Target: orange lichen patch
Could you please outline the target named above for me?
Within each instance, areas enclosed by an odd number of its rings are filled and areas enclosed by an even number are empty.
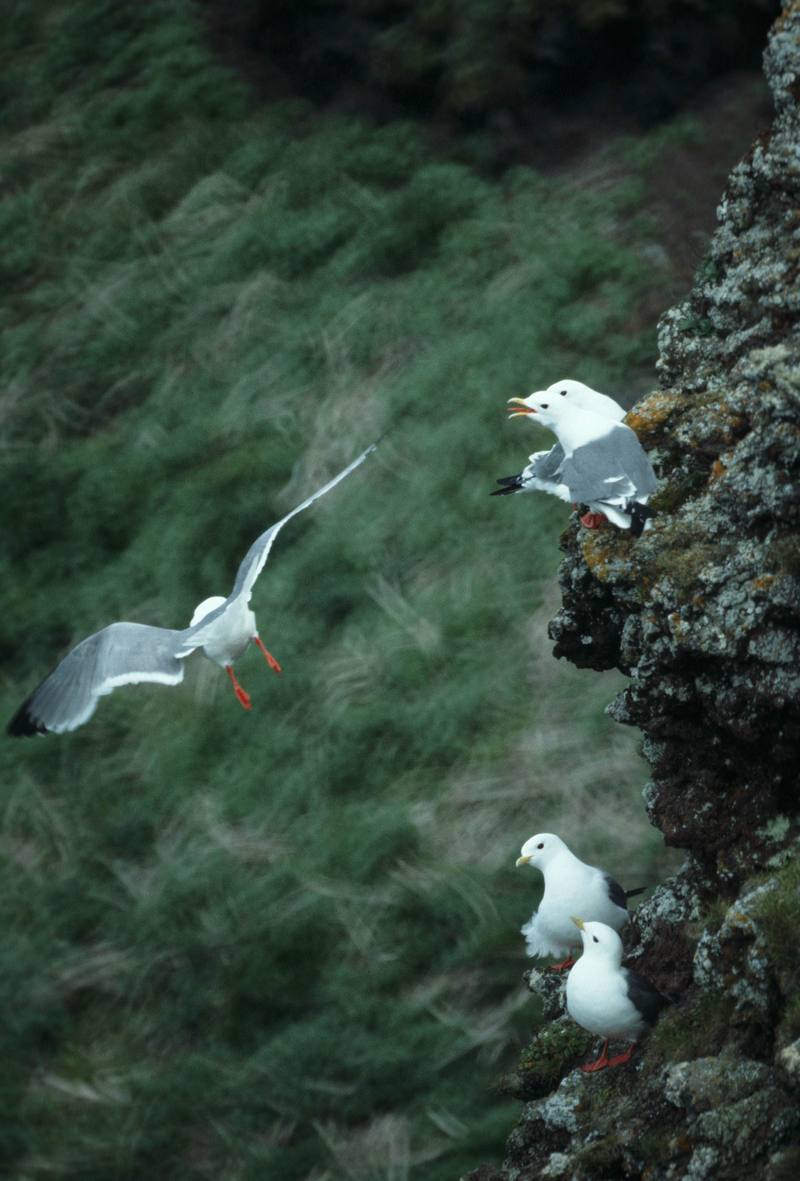
[[[586,565],[599,582],[623,581],[628,582],[639,577],[634,572],[634,559],[638,558],[633,547],[638,543],[636,539],[632,539],[627,531],[610,528],[605,530],[587,531],[580,543],[582,552]]]
[[[751,585],[754,590],[766,590],[770,588],[775,581],[775,575],[771,574],[765,574],[752,580]]]
[[[639,401],[628,413],[624,421],[639,436],[640,440],[645,441],[658,434],[660,428],[681,400],[680,394],[664,391],[655,391]]]
[[[609,541],[611,535],[604,531],[600,533],[589,533],[583,541],[581,548],[587,566],[598,580],[602,582],[607,581],[609,574],[609,566],[614,557],[613,548]]]
[[[713,462],[709,478],[709,483],[713,483],[720,479],[726,470],[726,466],[719,458]]]

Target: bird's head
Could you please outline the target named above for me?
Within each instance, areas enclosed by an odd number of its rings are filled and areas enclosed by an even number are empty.
[[[563,416],[564,411],[567,407],[604,415],[620,419],[625,412],[611,399],[579,381],[572,379],[561,379],[543,390],[535,392],[524,398],[511,398],[507,401],[513,406],[509,413],[511,417],[526,415],[537,415],[536,421],[543,426],[551,426]]]
[[[547,391],[537,391],[524,398],[514,397],[508,399],[509,408],[509,417],[526,416],[535,416],[533,420],[535,424],[551,428],[558,419],[558,411],[553,399],[549,395]]]
[[[193,627],[218,607],[222,605],[226,601],[224,596],[211,596],[197,605],[191,618],[189,626]]]
[[[516,861],[516,867],[530,864],[543,871],[549,862],[559,853],[564,851],[567,847],[559,837],[551,833],[539,833],[528,839],[522,846],[520,855]]]
[[[617,966],[621,963],[623,950],[622,942],[617,932],[603,922],[593,921],[586,922],[579,917],[571,916],[572,922],[578,927],[583,945],[584,954],[604,959]]]

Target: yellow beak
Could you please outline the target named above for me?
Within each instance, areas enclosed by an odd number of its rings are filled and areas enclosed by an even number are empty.
[[[514,408],[509,411],[509,417],[521,416],[535,413],[537,412],[527,405],[524,399],[517,397],[508,398],[508,404],[515,404]]]
[[[531,860],[531,856],[520,856],[515,863],[515,867],[519,867],[523,865],[527,865]]]
[[[580,930],[584,930],[585,926],[584,921],[580,918],[571,915],[571,920]]]

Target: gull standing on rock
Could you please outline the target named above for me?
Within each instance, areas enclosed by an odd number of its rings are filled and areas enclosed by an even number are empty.
[[[537,452],[529,456],[529,464],[517,475],[501,478],[496,481],[502,486],[490,494],[497,496],[530,491],[540,491],[559,496],[556,489],[560,481],[559,473],[565,457],[562,445],[558,441],[550,449]],[[571,379],[561,379],[542,392],[544,397],[561,400],[577,408],[590,411],[617,422],[622,421],[626,414],[625,408],[608,396],[597,391],[581,382]],[[603,514],[585,514],[585,518],[596,517],[597,521],[582,520],[592,528],[606,519]],[[512,417],[527,412],[522,410],[510,412]]]
[[[544,893],[538,909],[521,929],[526,941],[527,954],[532,957],[551,955],[567,957],[561,962],[551,965],[552,970],[565,970],[575,962],[571,950],[578,943],[572,917],[577,911],[608,924],[616,931],[621,930],[628,921],[627,899],[643,892],[646,887],[626,891],[608,874],[579,860],[556,834],[540,833],[526,840],[515,866],[530,865],[540,870],[544,878]]]
[[[606,415],[579,405],[555,384],[546,390],[533,393],[526,398],[511,398],[510,417],[535,414],[539,423],[555,433],[565,456],[555,473],[550,462],[544,481],[539,465],[535,463],[517,477],[504,477],[499,481],[503,487],[500,492],[532,489],[547,491],[565,501],[588,504],[591,512],[580,519],[590,529],[600,523],[594,516],[602,514],[618,527],[631,530],[633,537],[641,534],[653,512],[647,506],[647,501],[656,488],[657,481],[648,457],[635,434],[628,426]]]
[[[282,668],[261,640],[249,602],[256,581],[265,564],[277,534],[287,522],[333,488],[363,462],[376,447],[374,443],[344,469],[258,537],[247,552],[238,569],[231,594],[207,598],[196,607],[188,628],[177,630],[128,622],[113,623],[79,643],[25,700],[6,727],[11,736],[65,732],[78,728],[92,717],[100,697],[125,684],[150,682],[176,686],[184,677],[184,659],[197,649],[227,672],[239,703],[249,711],[252,701],[235,676],[233,663],[253,641],[277,674]]]
[[[622,942],[616,931],[602,922],[573,917],[572,921],[579,928],[584,952],[568,975],[566,986],[566,1010],[574,1021],[589,1032],[605,1039],[597,1061],[581,1066],[582,1071],[591,1072],[623,1064],[630,1059],[640,1038],[656,1021],[660,1013],[673,1000],[660,992],[646,979],[635,971],[621,966],[623,950]],[[609,1041],[618,1039],[632,1043],[626,1051],[611,1058],[607,1056]]]

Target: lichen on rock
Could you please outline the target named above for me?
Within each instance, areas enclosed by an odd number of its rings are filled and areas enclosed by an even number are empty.
[[[628,961],[677,999],[628,1067],[589,1076],[573,1069],[563,1017],[536,1036],[516,1077],[519,1096],[539,1095],[555,1064],[563,1071],[551,1094],[528,1103],[492,1181],[532,1181],[536,1178],[648,1177],[648,1181],[795,1177],[800,1169],[800,952],[800,831],[798,775],[800,768],[800,57],[800,0],[787,0],[769,38],[763,62],[776,109],[772,127],[733,170],[718,209],[718,227],[688,298],[662,316],[658,333],[660,386],[635,405],[627,419],[647,448],[660,479],[653,524],[639,539],[610,528],[590,534],[574,522],[562,537],[561,608],[549,627],[555,655],[588,669],[620,668],[631,679],[607,711],[617,721],[641,728],[652,777],[642,792],[648,815],[669,843],[688,853],[681,871],[640,906],[631,925]]]

